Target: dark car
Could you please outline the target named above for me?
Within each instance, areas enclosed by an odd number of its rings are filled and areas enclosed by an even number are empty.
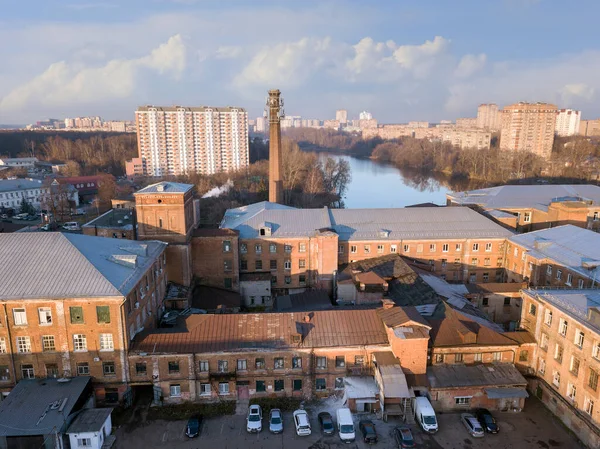
[[[479,422],[483,428],[485,432],[495,434],[499,432],[499,427],[495,419],[489,410],[481,408],[476,410],[476,416]]]
[[[363,436],[363,440],[365,443],[372,444],[377,443],[378,440],[376,432],[374,423],[370,420],[361,420],[359,423],[359,428]]]
[[[187,437],[191,438],[198,437],[200,433],[200,428],[202,423],[202,419],[203,419],[202,415],[198,415],[190,418],[187,424],[185,433]]]
[[[322,430],[324,434],[328,435],[332,435],[334,433],[335,429],[332,417],[330,413],[326,412],[322,412],[318,414],[318,420]]]
[[[398,448],[415,448],[415,443],[411,431],[408,427],[404,426],[394,428],[394,435]]]

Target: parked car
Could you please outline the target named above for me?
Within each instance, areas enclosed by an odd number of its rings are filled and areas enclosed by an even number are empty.
[[[185,433],[187,437],[192,438],[199,436],[200,432],[200,428],[202,423],[203,417],[202,415],[198,415],[192,417],[188,420]]]
[[[281,411],[278,409],[271,409],[269,416],[269,429],[272,433],[277,434],[283,432],[283,421]]]
[[[254,404],[249,407],[247,418],[247,431],[251,433],[256,433],[261,432],[262,428],[262,411],[260,405]]]
[[[337,427],[338,433],[340,440],[346,443],[350,443],[355,441],[356,434],[352,415],[350,409],[346,407],[337,409],[336,413],[337,417]]]
[[[483,428],[485,432],[495,434],[499,432],[499,427],[496,420],[490,412],[486,409],[481,408],[476,410],[476,416],[479,422]]]
[[[318,414],[318,420],[322,430],[324,434],[329,435],[334,435],[335,429],[332,417],[330,413],[326,412],[322,412]]]
[[[363,440],[365,443],[372,444],[377,443],[378,439],[374,423],[370,420],[360,420],[359,423],[359,428],[363,436]]]
[[[474,437],[484,437],[484,431],[476,417],[470,413],[461,413],[461,420],[466,428],[470,435]]]
[[[2,219],[7,219],[9,218],[7,214],[1,214],[0,217]]]
[[[394,427],[394,435],[398,448],[415,448],[415,443],[411,431],[408,427],[404,426]]]
[[[295,424],[296,432],[298,436],[306,436],[311,435],[311,428],[307,412],[304,410],[300,409],[293,412],[294,424]]]
[[[62,225],[63,229],[70,231],[77,231],[81,230],[79,223],[75,222],[66,222],[63,226]]]

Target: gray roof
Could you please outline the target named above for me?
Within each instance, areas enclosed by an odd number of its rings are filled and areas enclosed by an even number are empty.
[[[22,158],[0,158],[0,162],[7,164],[21,162],[38,162],[38,159],[35,157],[26,157]]]
[[[341,241],[374,240],[397,240],[472,238],[505,238],[514,234],[478,213],[468,208],[452,207],[434,207],[383,209],[297,209],[273,203],[263,202],[248,206],[227,210],[220,227],[238,230],[241,238],[258,238],[260,227],[271,226],[271,235],[275,237],[299,237],[310,236],[320,231],[331,230],[338,234]]]
[[[37,189],[45,187],[40,180],[37,180],[29,178],[20,178],[16,179],[6,179],[0,180],[0,192],[7,192],[24,190],[29,189]]]
[[[133,230],[133,224],[132,211],[128,209],[110,209],[110,210],[89,222],[83,225],[83,227],[88,227],[92,228],[96,227],[101,228],[117,228],[125,230]]]
[[[66,433],[68,434],[86,432],[99,432],[102,428],[105,422],[112,412],[113,408],[97,408],[93,409],[85,409],[80,412],[69,427]]]
[[[447,194],[448,199],[459,205],[478,205],[486,209],[537,209],[547,211],[549,204],[554,201],[577,200],[584,199],[600,205],[600,187],[593,185],[506,185],[463,192],[452,192]]]
[[[534,298],[538,298],[553,305],[574,318],[600,333],[600,325],[597,318],[600,314],[600,289],[582,289],[566,290],[550,289],[546,290],[538,289],[528,289],[523,291],[530,296]],[[589,313],[593,310],[595,314]]]
[[[547,258],[587,278],[597,277],[600,272],[600,234],[572,225],[566,225],[513,236],[509,241],[527,248],[527,254],[537,259],[543,259]]]
[[[521,385],[526,386],[527,382],[517,369],[513,364],[499,364],[492,364],[466,365],[460,364],[443,364],[427,366],[427,376],[431,388],[484,387],[490,386],[493,387]]]
[[[91,381],[90,377],[82,376],[73,378],[65,382],[58,379],[43,379],[21,380],[4,400],[0,404],[0,436],[12,436],[45,435],[50,433],[57,429],[61,432],[67,418]],[[64,402],[64,409],[60,408]]]
[[[71,298],[89,297],[122,296],[127,295],[166,247],[166,243],[154,241],[138,242],[134,241],[55,232],[30,232],[24,233],[0,234],[0,277],[2,284],[0,291],[0,299]]]
[[[148,186],[134,193],[134,195],[151,193],[164,194],[174,193],[176,194],[185,193],[190,190],[194,187],[192,184],[188,184],[173,182],[162,181]]]

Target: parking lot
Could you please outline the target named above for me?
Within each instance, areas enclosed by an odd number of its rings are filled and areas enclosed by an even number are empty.
[[[317,410],[306,407],[311,419],[312,433],[309,437],[298,437],[295,432],[291,413],[284,413],[284,434],[274,435],[269,433],[267,418],[263,419],[263,431],[258,434],[247,434],[245,416],[236,415],[207,419],[202,424],[200,437],[191,440],[184,436],[186,421],[155,421],[123,426],[117,430],[116,449],[146,449],[172,447],[179,447],[183,449],[211,448],[228,449],[239,448],[250,449],[254,448],[269,449],[283,448],[290,449],[332,449],[343,448],[354,449],[370,447],[361,441],[359,431],[357,435],[357,441],[351,444],[343,444],[337,435],[331,436],[322,435],[317,420]],[[436,435],[427,435],[413,425],[413,434],[418,447],[424,449],[481,449],[486,448],[497,449],[530,448],[546,449],[555,448],[573,449],[581,447],[573,436],[535,399],[528,399],[524,413],[494,413],[501,429],[499,435],[487,435],[483,438],[474,438],[469,435],[460,421],[460,413],[438,414],[440,430]],[[395,447],[390,431],[400,422],[392,420],[386,424],[370,415],[376,425],[379,441],[374,447],[391,448]],[[355,417],[356,425],[359,418]]]

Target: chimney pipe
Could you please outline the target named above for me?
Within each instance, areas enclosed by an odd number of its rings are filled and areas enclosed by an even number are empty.
[[[281,130],[280,123],[281,119],[284,115],[283,108],[283,102],[279,89],[273,89],[268,92],[269,96],[266,107],[268,116],[270,137],[269,144],[269,202],[282,203],[283,201],[282,159],[281,138]]]

